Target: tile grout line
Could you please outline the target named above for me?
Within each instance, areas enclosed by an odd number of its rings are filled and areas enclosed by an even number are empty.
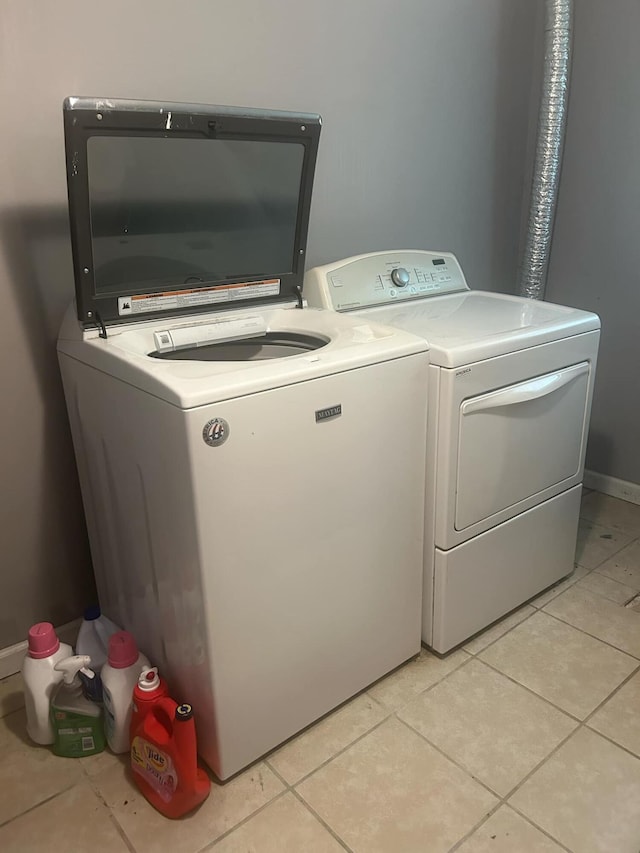
[[[504,804],[516,810],[509,800],[532,775],[536,772],[573,736],[579,731],[581,724],[572,730],[511,789],[504,795],[500,795],[472,773],[455,759],[448,755],[439,747],[420,732],[416,730],[402,719],[398,718],[408,729],[416,734],[445,758],[461,770],[467,777],[481,786],[498,799],[498,803],[490,810],[474,828],[456,843],[456,847],[481,826],[493,814]],[[518,813],[537,829],[567,850],[567,847],[552,836],[547,831],[540,827],[530,818],[518,811]],[[455,849],[455,845],[451,850]]]
[[[347,845],[323,819],[303,800],[295,789],[285,783],[286,787],[271,799],[246,816],[212,841],[207,842],[204,846],[198,849],[195,853],[205,853],[210,850],[215,850],[215,847],[226,838],[272,805],[278,800],[283,798],[288,794],[292,794],[301,804],[340,844],[348,853],[353,853]]]
[[[610,597],[602,592],[589,586],[583,585],[583,581],[588,579],[587,575],[578,581],[576,585],[581,587],[592,594],[597,595],[605,600],[610,602],[624,609],[628,607],[629,603],[640,595],[640,590],[634,590],[632,595],[623,602]],[[619,586],[627,586],[608,576],[598,573],[596,569],[589,573],[591,575],[595,574],[602,578],[607,580]]]
[[[585,569],[586,573],[584,576],[574,578],[570,576],[567,576],[558,582],[539,593],[536,596],[524,603],[534,607],[538,612],[546,606],[578,583],[594,570],[592,569],[586,569],[586,567],[581,566],[579,567]],[[534,602],[553,591],[557,590],[556,594],[543,603],[539,605]],[[562,589],[558,589],[564,584],[567,584],[568,579],[572,581]],[[578,566],[576,565],[572,573],[573,574]]]
[[[454,651],[461,651],[468,656],[460,662],[456,667],[446,673],[422,690],[412,695],[408,700],[398,707],[389,709],[387,705],[382,707],[388,711],[387,718],[395,715],[409,704],[430,691],[445,680],[451,675],[467,665],[474,657],[461,648],[458,648]],[[428,653],[432,655],[438,660],[446,660],[446,656],[441,658],[436,656],[430,649],[425,649]]]
[[[383,702],[368,692],[372,688],[381,683],[393,675],[400,672],[404,667],[419,661],[423,653],[426,653],[439,661],[443,661],[456,652],[460,651],[464,651],[461,646],[457,647],[449,653],[441,656],[428,647],[421,645],[421,649],[417,656],[396,668],[386,675],[378,679],[362,691],[390,714],[394,714],[397,709],[391,708]],[[420,695],[430,689],[457,669],[466,663],[466,659],[459,663],[456,667],[443,675],[423,690],[414,695]]]
[[[288,789],[292,787],[276,768],[271,764],[267,758],[263,758],[262,760],[269,769],[284,786]]]
[[[537,613],[546,612],[541,610],[537,610],[528,615],[518,623],[510,628],[503,634],[477,652],[475,653],[467,652],[473,658],[507,679],[516,685],[524,689],[529,693],[537,698],[542,700],[555,709],[560,712],[581,724],[583,720],[532,689],[501,670],[495,665],[481,657],[490,647],[507,637],[507,635],[525,623]],[[637,670],[637,668],[628,676],[610,693],[602,701],[593,711],[589,712],[589,717],[616,692]]]
[[[501,800],[501,796],[486,783],[471,773],[469,769],[460,764],[458,760],[445,753],[442,748],[430,740],[426,735],[415,729],[407,722],[395,714],[395,719],[399,722],[409,731],[420,738],[449,762],[455,766],[465,774],[465,776],[483,788],[496,799]]]
[[[546,697],[541,695],[531,688],[515,679],[515,678],[504,672],[489,662],[477,656],[476,660],[480,663],[486,666],[497,674],[505,678],[515,685],[523,689],[528,693],[538,699],[544,702],[555,710],[570,718],[577,723],[581,724],[582,720],[574,714],[561,707]]]
[[[640,672],[640,660],[637,667],[605,698],[592,712],[590,712],[582,722],[587,725],[593,716],[607,703],[632,679]]]
[[[447,853],[454,853],[454,851],[459,850],[461,845],[466,841],[486,823],[494,815],[502,808],[512,809],[520,818],[525,820],[528,824],[548,838],[561,849],[570,853],[576,853],[556,839],[545,830],[538,826],[525,815],[515,810],[511,804],[501,801],[464,836],[451,847]]]
[[[579,723],[580,725],[584,724],[605,704],[632,678],[640,671],[640,660],[635,668],[609,693],[599,703],[584,719],[578,718],[575,714],[556,704],[551,700],[534,691],[534,690],[498,668],[490,662],[485,660],[478,656],[476,659],[499,674],[521,687],[536,697],[541,699],[552,707]],[[629,656],[635,661],[636,660],[633,656]],[[621,650],[613,648],[617,651]]]
[[[615,747],[621,750],[638,761],[640,761],[640,756],[628,748],[614,740],[611,736],[603,733],[585,723],[583,727],[588,729],[590,733],[602,738],[610,743]]]
[[[36,803],[8,819],[4,821],[0,822],[0,829],[4,828],[12,822],[26,815],[71,790],[79,784],[82,780],[76,780],[73,783]]]
[[[203,846],[197,849],[194,853],[204,853],[215,848],[217,844],[262,812],[275,802],[283,797],[289,792],[289,788],[286,788],[279,792],[272,798],[247,815],[231,827],[223,832],[218,837],[211,841],[206,842]]]
[[[640,761],[640,755],[617,741],[612,736],[602,732],[590,725],[591,721],[600,710],[634,678],[640,674],[640,664],[620,683],[616,689],[599,704],[582,722],[583,727],[586,727],[591,732],[605,739],[634,758]]]
[[[109,806],[106,803],[104,804],[108,811],[108,815],[109,819],[116,831],[123,841],[127,849],[132,853],[137,853],[135,847],[120,824]]]
[[[491,641],[485,646],[477,652],[473,652],[463,646],[462,649],[468,654],[475,658],[505,637],[512,631],[527,621],[539,611],[535,608],[532,613],[527,614],[522,620],[509,628],[503,633],[503,634]],[[482,637],[482,633],[479,633],[476,638]],[[494,626],[490,626],[487,630],[490,630]],[[503,618],[508,618],[509,614]],[[495,625],[500,624],[497,621]],[[530,606],[526,604],[523,606]]]
[[[534,822],[533,819],[523,813],[509,801],[526,782],[550,760],[580,729],[583,724],[580,724],[570,732],[540,761],[505,795],[500,798],[500,802],[493,811],[495,812],[501,806],[508,806],[533,826],[570,853],[574,853],[546,830]],[[475,828],[479,828],[485,821],[484,820]]]
[[[585,578],[580,578],[573,583],[556,596],[538,608],[531,602],[535,599],[530,600],[522,606],[531,606],[535,608],[535,612],[527,615],[519,622],[510,628],[501,635],[477,652],[472,652],[463,646],[458,647],[468,654],[477,658],[487,650],[534,616],[537,613],[542,613],[553,618],[562,623],[608,646],[613,649],[639,661],[640,657],[632,654],[595,635],[589,633],[581,628],[570,623],[543,608],[547,606],[578,583]],[[592,593],[607,601],[611,601],[597,593]],[[590,573],[596,570],[590,570]],[[481,633],[476,636],[482,636]],[[487,630],[490,630],[491,626]]]
[[[110,820],[114,824],[117,831],[125,843],[128,849],[132,853],[137,853],[133,843],[129,838],[124,828],[120,823],[116,815],[106,800],[98,786],[95,779],[100,773],[90,776],[86,768],[82,767],[86,780],[94,794],[107,810]]]
[[[446,852],[448,853],[453,853],[479,829],[504,805],[500,800],[494,807],[490,810],[464,835]]]
[[[637,534],[634,533],[633,538],[609,554],[601,560],[594,566],[590,568],[576,560],[576,564],[589,571],[593,571],[601,567],[605,563],[619,555],[621,551],[637,543],[640,538]],[[619,533],[625,536],[630,534],[624,531],[602,525],[597,525],[615,533]],[[595,523],[583,518],[590,524],[594,524]]]
[[[343,848],[349,853],[353,853],[352,849],[347,844],[337,833],[318,813],[299,793],[299,792],[292,787],[291,792],[301,804],[305,808],[306,808]]]
[[[600,571],[604,564],[605,563],[601,563],[595,568],[590,571],[590,574],[596,574],[613,582],[622,586],[630,586],[630,585],[616,579]],[[640,593],[640,589],[636,589],[636,593]]]
[[[537,612],[541,612],[574,629],[581,632],[586,635],[635,660],[640,661],[640,654],[633,654],[628,651],[617,646],[612,643],[597,636],[567,621],[559,616],[544,609],[542,609]],[[609,601],[602,596],[597,596],[605,601]],[[626,610],[622,606],[621,610]],[[598,595],[597,593],[593,593],[591,594]]]
[[[386,722],[393,716],[394,712],[392,711],[365,732],[360,735],[324,761],[315,768],[302,776],[293,783],[286,783],[288,788],[292,790],[304,782],[317,772],[333,761],[360,741],[376,730]]]

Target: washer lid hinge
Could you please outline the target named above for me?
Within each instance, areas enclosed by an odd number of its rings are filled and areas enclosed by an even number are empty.
[[[99,337],[107,340],[107,333],[105,325],[98,311],[95,311],[95,324],[99,329]]]

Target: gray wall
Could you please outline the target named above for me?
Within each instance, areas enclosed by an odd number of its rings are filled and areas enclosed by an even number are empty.
[[[640,3],[636,0],[620,0],[604,3],[599,0],[576,0],[572,83],[563,168],[546,299],[596,311],[602,318],[602,333],[587,462],[588,469],[635,483],[640,483],[640,399],[638,373],[640,362],[640,87],[638,35],[640,31]]]
[[[474,287],[509,290],[515,277],[529,121],[529,99],[536,4],[528,0],[323,0],[319,2],[240,0],[228,4],[211,0],[112,0],[104,5],[78,0],[3,0],[0,30],[0,93],[4,110],[0,149],[0,300],[1,384],[5,404],[0,426],[0,455],[5,489],[0,526],[4,569],[0,577],[0,647],[20,640],[33,620],[50,619],[59,624],[76,616],[92,591],[88,552],[54,346],[61,314],[72,295],[72,268],[68,236],[61,113],[62,99],[70,94],[194,101],[319,111],[324,119],[310,230],[308,263],[314,264],[369,250],[418,246],[453,250],[459,255]]]

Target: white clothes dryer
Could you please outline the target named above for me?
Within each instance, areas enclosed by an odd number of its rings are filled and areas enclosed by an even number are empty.
[[[318,117],[215,108],[72,99],[65,111],[77,305],[69,309],[59,335],[58,348],[101,606],[112,619],[134,633],[140,646],[166,677],[176,699],[194,705],[200,754],[220,779],[226,779],[415,654],[420,650],[426,396],[427,344],[422,338],[361,319],[306,307],[300,292]]]
[[[390,325],[423,336],[429,343],[427,452],[423,642],[440,653],[445,653],[573,570],[582,481],[601,321],[592,313],[508,295],[470,290],[455,256],[448,253],[410,250],[375,253],[353,257],[308,271],[304,288],[310,303]]]

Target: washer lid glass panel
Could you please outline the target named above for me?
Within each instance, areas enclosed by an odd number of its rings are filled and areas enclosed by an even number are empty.
[[[79,320],[87,327],[201,313],[226,308],[277,303],[299,298],[303,280],[309,212],[320,125],[319,115],[197,105],[68,98],[64,110],[70,218]]]
[[[88,140],[87,153],[95,286],[95,294],[123,293],[178,284],[199,284],[282,274],[292,270],[299,191],[305,147],[296,143],[220,139],[212,140],[181,138],[93,137]]]

